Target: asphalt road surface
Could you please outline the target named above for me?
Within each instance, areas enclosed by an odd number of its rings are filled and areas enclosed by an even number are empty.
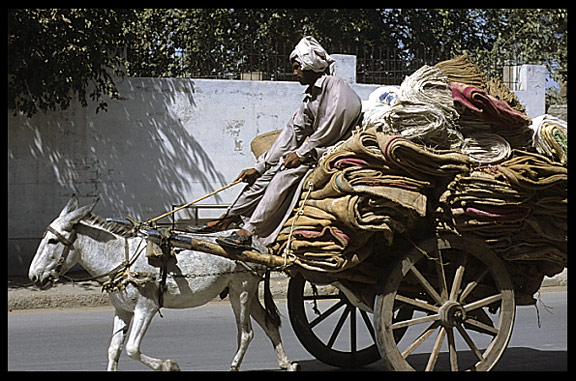
[[[109,307],[76,309],[15,311],[8,313],[8,371],[100,371],[106,369],[107,350],[112,329],[113,310]],[[189,310],[163,310],[164,319],[156,316],[143,341],[142,352],[155,357],[175,359],[183,371],[227,371],[236,349],[236,329],[231,308],[228,303],[220,302]],[[538,306],[518,307],[512,336],[506,351],[494,369],[500,371],[567,371],[567,292],[543,292]],[[285,301],[276,301],[283,316],[282,332],[285,349],[292,361],[297,361],[303,371],[331,371],[340,370],[317,361],[300,344],[290,325]],[[269,341],[262,330],[255,325],[255,335],[242,364],[241,370],[279,370]],[[119,370],[132,371],[148,371],[147,367],[123,354],[119,364]],[[359,370],[371,371],[386,370],[380,361]]]

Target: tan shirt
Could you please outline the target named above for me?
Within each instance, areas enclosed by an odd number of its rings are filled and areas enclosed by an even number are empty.
[[[359,97],[352,89],[347,82],[336,76],[323,75],[306,89],[303,102],[287,124],[269,150],[258,158],[254,167],[261,174],[266,170],[280,162],[288,153],[295,152],[301,158],[306,159],[310,157],[317,158],[328,147],[350,136],[353,127],[359,123],[361,114],[361,101]]]

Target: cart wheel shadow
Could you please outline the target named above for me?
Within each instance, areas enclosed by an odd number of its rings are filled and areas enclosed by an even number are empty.
[[[568,371],[568,353],[566,350],[562,351],[547,351],[524,347],[509,347],[503,354],[501,359],[494,367],[491,371]],[[365,367],[352,369],[345,369],[333,367],[325,364],[317,360],[295,360],[299,363],[301,371],[356,371],[360,372],[365,371],[386,371],[383,359]],[[430,354],[423,354],[413,356],[414,365],[418,367],[424,367]],[[449,371],[448,360],[444,361],[443,355],[448,356],[447,352],[440,355],[437,371]],[[465,351],[459,351],[459,357],[462,356],[462,360],[471,359],[475,356],[471,352]],[[445,368],[440,367],[442,362],[446,364]]]

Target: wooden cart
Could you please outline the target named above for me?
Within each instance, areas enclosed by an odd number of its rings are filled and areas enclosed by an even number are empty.
[[[290,275],[287,298],[290,322],[300,342],[315,358],[329,365],[346,368],[364,366],[383,358],[390,370],[489,370],[496,364],[506,348],[512,332],[518,295],[505,262],[486,246],[484,241],[473,236],[459,236],[452,234],[442,234],[424,229],[417,235],[424,238],[416,242],[411,239],[399,239],[397,244],[374,251],[370,258],[371,275],[354,271],[327,273],[305,270],[288,258],[271,254],[262,254],[254,251],[226,250],[216,244],[183,235],[174,236],[174,245],[238,260],[265,265],[272,269],[281,270]]]

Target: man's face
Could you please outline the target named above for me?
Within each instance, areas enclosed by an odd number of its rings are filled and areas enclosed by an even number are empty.
[[[300,84],[304,85],[308,85],[314,83],[314,81],[318,76],[318,74],[312,71],[306,70],[302,70],[300,63],[294,60],[292,63],[293,72],[294,76],[296,76]]]

